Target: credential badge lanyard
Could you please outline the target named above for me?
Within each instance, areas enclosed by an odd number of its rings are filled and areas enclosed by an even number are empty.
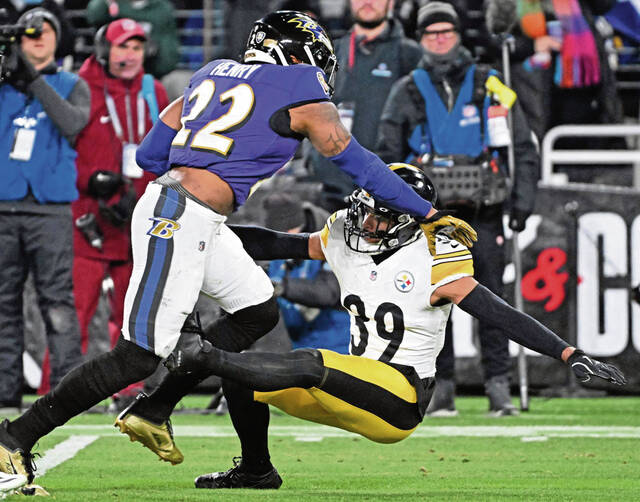
[[[35,127],[37,123],[37,118],[30,118],[31,98],[28,98],[25,110],[23,117],[14,120],[14,124],[20,126],[15,132],[12,148],[9,154],[9,159],[27,162],[30,161],[35,143],[36,133]]]
[[[133,134],[133,129],[130,98],[128,93],[125,100],[125,106],[128,131],[128,141],[125,140],[123,128],[118,116],[114,100],[105,89],[105,100],[110,119],[116,135],[121,141],[123,145],[122,154],[122,174],[129,178],[140,178],[143,174],[143,170],[139,167],[135,161],[135,152],[138,145],[135,141]],[[140,142],[144,136],[145,132],[145,104],[144,99],[140,93],[137,97],[137,130],[138,142]]]

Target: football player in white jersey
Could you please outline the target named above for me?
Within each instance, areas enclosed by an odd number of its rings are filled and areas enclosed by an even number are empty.
[[[514,309],[473,279],[473,260],[468,249],[442,231],[431,249],[418,222],[409,215],[396,212],[380,204],[360,188],[351,195],[351,208],[332,214],[322,231],[307,235],[285,234],[255,227],[232,227],[253,259],[306,258],[327,260],[340,283],[342,304],[351,313],[350,356],[322,349],[302,349],[283,354],[256,352],[237,354],[219,350],[197,335],[185,334],[165,363],[171,372],[184,373],[206,369],[226,379],[224,388],[233,422],[241,441],[242,461],[228,471],[202,475],[196,479],[196,488],[278,488],[283,482],[270,461],[267,443],[268,411],[266,404],[274,405],[293,416],[355,432],[376,442],[393,443],[408,437],[422,420],[434,386],[435,359],[443,344],[446,322],[453,304],[481,320],[498,324],[517,342],[543,354],[567,362],[582,381],[588,381],[593,375],[618,385],[627,382],[621,372],[613,366],[591,359],[529,316]],[[390,168],[424,198],[435,204],[436,192],[431,182],[419,169],[407,164],[390,164]]]

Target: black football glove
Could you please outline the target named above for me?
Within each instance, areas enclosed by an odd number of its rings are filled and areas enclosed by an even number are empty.
[[[18,58],[18,67],[16,73],[20,79],[24,80],[27,84],[32,82],[41,74],[31,63],[24,54],[20,48],[16,50]]]
[[[137,201],[136,194],[132,187],[129,187],[115,203],[111,205],[107,205],[103,199],[99,199],[99,212],[102,217],[116,227],[121,227],[130,221]]]
[[[427,239],[428,247],[431,255],[435,257],[436,251],[436,234],[441,231],[462,244],[468,248],[472,247],[474,242],[477,241],[477,233],[469,224],[464,221],[454,217],[449,211],[438,211],[433,215],[426,219],[419,221],[420,226]]]
[[[577,378],[582,382],[589,382],[593,376],[601,378],[613,384],[622,385],[628,382],[620,370],[611,364],[603,363],[589,357],[581,350],[575,350],[569,358],[567,362],[571,367]]]
[[[14,50],[12,49],[6,64],[7,70],[6,80],[11,83],[15,88],[22,92],[27,92],[27,86],[37,78],[40,74],[26,57],[20,48],[18,47]]]
[[[124,182],[122,175],[116,172],[105,170],[100,170],[93,173],[90,177],[88,183],[88,192],[91,197],[102,199],[109,199],[117,192]]]
[[[517,232],[521,232],[525,229],[526,223],[527,218],[530,216],[530,212],[524,211],[516,208],[512,208],[510,215],[509,224],[510,229]]]
[[[170,355],[165,359],[163,363],[170,373],[178,375],[187,375],[201,372],[207,369],[206,362],[206,357],[213,349],[212,344],[193,332],[185,332],[183,331],[176,346]]]

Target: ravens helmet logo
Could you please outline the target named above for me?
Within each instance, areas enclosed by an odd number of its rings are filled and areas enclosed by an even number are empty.
[[[303,31],[311,34],[313,38],[312,42],[319,41],[332,51],[334,50],[331,43],[324,33],[323,28],[310,18],[301,16],[299,17],[295,17],[286,21],[289,23],[296,23],[297,28]]]

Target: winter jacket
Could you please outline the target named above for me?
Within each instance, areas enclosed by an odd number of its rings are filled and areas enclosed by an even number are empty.
[[[392,88],[381,117],[376,151],[385,162],[403,161],[410,153],[408,139],[417,126],[425,122],[425,102],[410,74],[399,80]],[[539,157],[531,138],[531,132],[524,115],[516,100],[512,109],[515,159],[517,163],[515,167],[515,182],[512,194],[512,206],[530,214],[534,207],[539,167]],[[443,103],[449,102],[449,91],[455,100],[459,92],[468,69],[474,63],[468,51],[460,46],[458,56],[449,68],[433,64],[426,54],[417,66],[427,71]]]
[[[77,185],[80,196],[72,205],[74,220],[86,213],[93,213],[104,236],[104,242],[102,251],[90,246],[78,229],[74,228],[74,250],[77,256],[107,260],[130,260],[130,229],[128,224],[117,228],[99,215],[99,201],[88,194],[88,185],[91,175],[98,170],[106,170],[121,173],[123,141],[117,137],[110,119],[105,100],[105,91],[113,98],[119,119],[124,131],[123,136],[128,142],[129,134],[126,111],[126,100],[130,99],[133,143],[139,144],[142,138],[138,137],[137,104],[137,97],[142,86],[143,72],[130,81],[108,77],[102,66],[92,56],[85,61],[78,73],[89,85],[91,93],[91,109],[89,122],[85,129],[79,134],[76,141],[78,178]],[[141,178],[130,180],[138,198],[143,194],[146,186],[155,176],[145,171]],[[159,111],[168,106],[168,99],[165,89],[158,81],[154,81],[154,88]],[[151,129],[152,122],[148,107],[145,102],[145,133]],[[106,204],[113,204],[121,198],[126,187],[122,187]]]
[[[422,48],[414,41],[405,37],[401,25],[391,18],[388,27],[377,37],[370,41],[365,41],[355,36],[353,29],[336,42],[335,50],[340,66],[336,79],[335,91],[332,101],[337,104],[349,102],[354,104],[354,113],[352,133],[357,138],[359,143],[367,148],[373,148],[376,140],[376,128],[386,99],[394,82],[415,68],[423,53]],[[352,46],[354,50],[350,56]]]
[[[385,101],[394,82],[415,68],[423,53],[421,46],[405,36],[401,25],[396,19],[389,19],[387,28],[377,37],[368,41],[356,36],[353,29],[335,43],[335,51],[340,67],[336,77],[335,92],[331,100],[337,105],[348,104],[353,107],[354,112],[351,132],[361,145],[371,150],[375,145],[377,128]],[[314,151],[313,157],[314,167],[317,177],[323,182],[336,188],[344,195],[351,193],[354,187],[352,179]]]

